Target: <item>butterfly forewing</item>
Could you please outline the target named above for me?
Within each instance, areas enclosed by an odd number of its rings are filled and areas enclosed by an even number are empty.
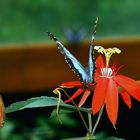
[[[58,47],[58,48],[60,51],[64,56],[66,61],[69,65],[72,70],[79,76],[81,82],[85,83],[86,84],[88,83],[89,79],[88,75],[84,68],[76,58],[67,50],[61,42],[57,40],[57,38],[52,35],[52,34],[48,32],[48,36],[55,41]]]
[[[93,46],[90,46],[89,55],[88,68],[89,81],[94,83],[94,79],[95,67],[94,53],[94,49]]]
[[[96,31],[98,21],[98,17],[97,17],[94,24],[92,37],[91,42],[89,54],[88,69],[88,73],[90,82],[93,82],[94,84],[94,79],[95,67],[94,52],[94,43]]]

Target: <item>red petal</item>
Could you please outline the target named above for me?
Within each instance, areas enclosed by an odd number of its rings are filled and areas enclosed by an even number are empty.
[[[105,101],[107,113],[110,120],[113,125],[117,124],[116,123],[116,122],[118,115],[118,91],[116,83],[113,81],[114,80],[110,78],[109,81],[108,86],[106,92],[107,92],[106,95]]]
[[[91,91],[90,90],[86,90],[83,95],[78,105],[78,107],[81,107],[85,102],[87,98],[90,94]]]
[[[130,110],[132,105],[131,99],[128,93],[127,92],[123,92],[122,94],[121,92],[121,95],[125,104],[127,105]]]
[[[101,68],[105,67],[104,61],[102,56],[100,55],[99,55],[96,60],[96,66],[97,68]]]
[[[69,81],[71,82],[66,82],[61,84],[60,87],[69,88],[75,87],[78,86],[82,86],[82,83],[79,81]]]
[[[84,89],[80,88],[67,100],[63,102],[67,103],[71,101],[81,94],[83,91],[84,93]]]
[[[106,90],[108,86],[109,79],[107,78],[100,78],[100,80],[98,80],[98,82],[95,88],[95,89],[92,101],[92,110],[93,114],[95,114],[99,112],[104,102],[106,94]]]
[[[118,75],[114,77],[113,78],[114,82],[115,81],[122,87],[132,96],[139,101],[140,101],[140,87],[136,81],[128,77],[122,75]]]

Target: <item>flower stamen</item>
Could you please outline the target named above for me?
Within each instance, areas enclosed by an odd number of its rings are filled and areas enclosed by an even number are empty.
[[[111,68],[101,68],[100,71],[101,69],[101,74],[102,76],[100,77],[104,77],[111,78],[112,77],[113,71]]]
[[[121,50],[117,48],[110,48],[106,49],[101,46],[95,46],[94,49],[98,51],[98,53],[104,54],[106,59],[106,67],[109,67],[109,62],[112,55],[113,54],[117,53],[118,54],[122,53],[121,52]]]

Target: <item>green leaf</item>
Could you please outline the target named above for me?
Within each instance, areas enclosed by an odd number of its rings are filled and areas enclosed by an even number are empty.
[[[14,103],[7,107],[6,108],[6,113],[9,113],[21,110],[28,108],[34,108],[41,107],[56,106],[58,101],[58,98],[52,97],[43,96],[41,97],[37,97],[28,99],[25,101],[21,101]],[[63,103],[63,101],[60,102]]]
[[[57,106],[58,100],[58,98],[56,97],[40,96],[42,97],[36,97],[28,99],[24,101],[19,101],[15,103],[12,103],[10,106],[6,107],[6,113],[9,113],[25,109],[29,108],[33,108],[44,107]],[[72,105],[66,104],[61,100],[60,103],[60,107],[61,107],[68,109],[66,110],[77,111],[77,108],[78,107],[76,107]],[[87,109],[88,108],[78,108],[78,109],[84,112],[91,112],[91,108]]]
[[[114,137],[108,137],[107,138],[99,139],[96,140],[125,140],[125,139]]]
[[[68,108],[66,108],[60,107],[58,116],[60,114],[65,114],[74,112],[76,110],[69,109],[68,111]],[[56,111],[58,110],[54,109],[51,114],[50,118],[56,117],[57,115]]]
[[[78,138],[73,138],[61,139],[62,140],[126,140],[124,139],[123,139],[115,137],[111,137],[100,139],[94,139],[83,137],[76,137]]]
[[[69,110],[73,111],[77,111],[79,108],[79,110],[87,113],[91,113],[92,111],[92,109],[90,108],[77,107],[72,105],[66,104],[60,104],[61,108],[62,106],[64,110],[64,108],[69,108]]]
[[[71,138],[61,139],[62,140],[86,140],[85,137],[79,137],[75,138]]]

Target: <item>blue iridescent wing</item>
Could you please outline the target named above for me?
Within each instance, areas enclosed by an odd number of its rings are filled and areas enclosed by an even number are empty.
[[[80,30],[78,31],[76,31],[70,28],[65,28],[64,31],[67,38],[69,42],[73,44],[77,44],[81,42],[82,40],[82,38],[83,40],[86,34],[86,29],[84,28],[80,28]]]
[[[94,49],[93,46],[90,46],[89,55],[88,68],[89,81],[94,83],[94,79],[95,67],[94,53]]]
[[[63,44],[60,43],[62,42],[59,42],[55,36],[49,32],[47,32],[49,37],[56,42],[57,45],[59,50],[60,50],[60,51],[64,56],[66,61],[69,65],[70,67],[74,72],[75,73],[79,76],[81,82],[84,82],[82,83],[87,84],[89,81],[89,77],[87,73],[84,68],[76,58],[65,48]]]
[[[98,16],[95,21],[93,29],[93,33],[92,37],[91,42],[89,53],[88,69],[89,81],[94,83],[94,75],[96,66],[95,66],[94,51],[94,43],[96,31],[98,20]]]

